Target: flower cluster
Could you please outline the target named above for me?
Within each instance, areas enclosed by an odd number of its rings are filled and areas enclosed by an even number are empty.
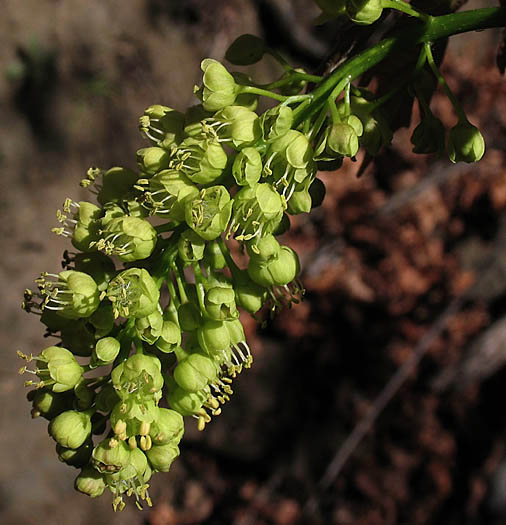
[[[361,146],[372,156],[393,137],[379,103],[370,92],[341,81],[323,102],[305,90],[309,82],[319,83],[322,79],[285,65],[283,75],[271,84],[261,86],[243,74],[230,72],[219,62],[208,58],[202,62],[203,80],[194,92],[201,101],[183,113],[161,105],[150,106],[139,119],[139,128],[148,143],[136,153],[136,170],[118,166],[107,170],[91,167],[81,185],[95,194],[97,203],[67,199],[57,214],[59,225],[52,231],[69,238],[76,252],[64,252],[62,272],[41,274],[35,291],[25,290],[24,309],[39,314],[47,333],[59,341],[36,355],[18,354],[27,363],[19,372],[33,374],[35,379],[27,381],[33,416],[47,418],[59,460],[81,470],[74,483],[77,490],[96,498],[108,488],[113,494],[113,509],[123,509],[125,496],[134,496],[138,505],[151,503],[147,489],[153,472],[167,472],[179,452],[178,446],[184,432],[184,417],[193,417],[201,431],[231,398],[234,378],[254,362],[238,315],[241,309],[261,320],[263,313],[298,303],[304,292],[298,280],[300,268],[297,253],[277,240],[290,226],[289,215],[306,213],[322,202],[325,190],[316,170],[336,170],[346,157],[354,157]],[[449,148],[452,160],[474,161],[483,154],[482,138],[474,127],[463,121],[451,132]],[[245,35],[234,42],[227,53],[228,60],[239,65],[252,64],[271,51],[256,37]],[[428,153],[438,147],[441,127],[424,104],[426,116],[412,137],[417,151]],[[375,16],[381,3],[350,0],[331,5],[361,24]],[[264,95],[280,102],[262,113],[257,112],[258,99]],[[242,252],[247,265],[234,259],[234,243]]]

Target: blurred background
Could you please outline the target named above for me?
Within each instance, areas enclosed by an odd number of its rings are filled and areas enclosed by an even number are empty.
[[[200,81],[199,63],[205,56],[221,60],[228,45],[243,32],[258,34],[296,65],[321,73],[351,49],[360,49],[378,35],[333,23],[321,28],[311,25],[320,10],[308,0],[91,0],[1,0],[0,37],[0,228],[2,242],[0,328],[3,351],[0,355],[0,523],[5,524],[120,524],[173,525],[196,524],[394,524],[399,523],[506,524],[506,86],[495,62],[501,31],[486,31],[453,38],[446,51],[442,70],[473,122],[484,134],[488,151],[479,165],[451,165],[448,160],[412,155],[409,138],[419,116],[416,103],[411,124],[411,100],[396,98],[390,106],[398,130],[392,145],[357,179],[360,162],[346,162],[340,171],[320,175],[328,190],[323,205],[307,216],[297,216],[284,240],[300,253],[306,301],[280,315],[263,330],[244,317],[255,364],[237,380],[233,400],[201,435],[189,420],[179,459],[168,473],[154,476],[151,491],[154,507],[139,513],[131,503],[121,514],[113,515],[108,493],[94,501],[73,491],[74,469],[58,462],[45,420],[31,420],[15,350],[37,353],[47,345],[39,321],[19,308],[23,291],[41,271],[57,271],[66,242],[49,232],[56,223],[55,212],[67,195],[78,201],[90,197],[78,184],[89,166],[135,166],[135,151],[145,144],[137,129],[138,116],[151,104],[160,103],[182,110],[193,102],[192,86]],[[419,366],[401,375],[400,387],[384,410],[377,398],[396,370],[420,357]],[[364,439],[343,451],[341,447],[357,423],[375,407],[378,415]],[[449,128],[456,122],[449,103],[439,91],[433,98],[433,109]],[[261,82],[280,74],[276,64],[267,59],[247,71]],[[443,10],[457,3],[419,0],[418,5]],[[469,1],[465,8],[496,5],[494,1]],[[342,466],[328,468],[336,454]],[[389,76],[389,63],[377,78]]]

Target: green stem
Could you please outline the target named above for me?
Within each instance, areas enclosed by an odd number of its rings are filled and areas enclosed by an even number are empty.
[[[260,88],[252,86],[240,86],[240,93],[246,93],[255,94],[268,97],[282,102],[286,101],[289,97],[284,96],[274,92]]]
[[[424,46],[427,57],[427,61],[438,82],[439,85],[442,86],[454,109],[457,115],[460,122],[467,122],[467,118],[463,109],[444,78],[435,62],[432,52],[430,43],[426,43]]]
[[[429,17],[424,21],[399,32],[394,36],[384,39],[374,46],[347,60],[318,86],[312,93],[313,97],[313,102],[296,112],[294,125],[296,126],[319,111],[326,102],[329,95],[338,83],[347,77],[352,81],[368,70],[379,63],[396,50],[401,50],[405,52],[407,48],[415,47],[420,44],[448,37],[455,34],[490,28],[506,26],[506,7],[498,8],[484,8],[435,17]]]
[[[194,262],[193,265],[194,274],[195,278],[197,295],[200,309],[203,316],[207,317],[207,312],[205,306],[205,291],[204,282],[205,280],[202,271],[198,262]]]

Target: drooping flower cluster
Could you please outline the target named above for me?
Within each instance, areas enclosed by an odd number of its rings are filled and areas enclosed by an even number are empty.
[[[178,446],[184,432],[183,417],[192,416],[201,431],[231,397],[233,379],[254,362],[239,317],[239,308],[256,317],[299,301],[304,292],[297,278],[300,270],[297,253],[276,238],[290,227],[289,215],[305,213],[321,203],[325,190],[316,169],[338,169],[344,157],[354,157],[361,145],[372,156],[393,138],[386,119],[371,93],[347,84],[342,98],[335,97],[302,120],[299,115],[312,103],[312,94],[300,94],[309,83],[319,79],[290,67],[273,85],[259,86],[243,74],[229,72],[221,63],[208,58],[202,62],[203,82],[195,91],[201,102],[183,113],[161,105],[149,106],[140,118],[140,130],[149,143],[136,153],[136,170],[118,166],[107,170],[91,167],[81,184],[95,194],[97,203],[67,199],[56,215],[60,224],[52,231],[69,238],[77,252],[64,252],[62,272],[40,274],[35,292],[26,289],[23,308],[39,314],[48,334],[60,340],[35,356],[18,353],[28,363],[19,371],[36,376],[25,385],[36,387],[27,394],[33,406],[32,415],[46,418],[60,460],[81,470],[74,483],[77,490],[96,498],[108,488],[113,494],[114,509],[123,509],[125,495],[151,504],[147,488],[153,472],[167,472],[179,452]],[[451,135],[451,160],[476,160],[481,146],[475,132],[463,125]],[[252,64],[269,51],[259,39],[247,34],[233,43],[227,54],[231,63]],[[415,146],[425,153],[434,149],[426,137],[433,125],[424,124],[414,134]],[[256,110],[260,95],[277,99],[280,104],[259,114]],[[239,266],[231,253],[232,243],[238,243],[249,263]],[[365,16],[360,2],[347,2],[348,15]]]

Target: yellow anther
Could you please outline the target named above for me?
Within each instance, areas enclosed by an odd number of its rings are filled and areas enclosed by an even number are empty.
[[[137,447],[137,441],[135,437],[133,436],[131,436],[128,440],[128,444],[131,449],[136,449]]]

